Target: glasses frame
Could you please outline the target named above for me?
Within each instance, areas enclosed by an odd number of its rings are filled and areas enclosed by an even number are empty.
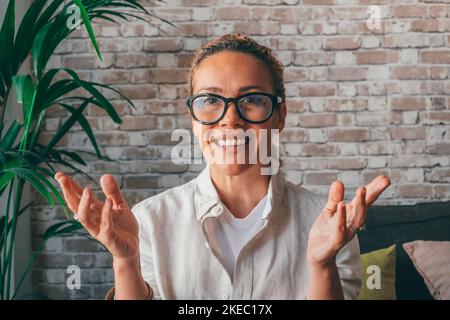
[[[228,98],[212,93],[203,93],[191,96],[186,101],[187,107],[189,108],[191,115],[195,121],[199,122],[204,125],[211,125],[217,123],[222,120],[226,113],[229,107],[229,102],[234,102],[237,112],[240,118],[245,121],[254,124],[262,123],[268,120],[273,114],[275,109],[279,107],[282,102],[282,98],[278,96],[263,92],[250,92],[234,98]],[[259,121],[255,121],[249,120],[243,116],[239,106],[239,100],[252,95],[262,95],[270,98],[272,103],[272,109],[268,116],[264,119]],[[214,97],[222,100],[225,104],[222,115],[218,119],[214,121],[204,121],[200,120],[195,116],[192,105],[193,101],[199,97]]]

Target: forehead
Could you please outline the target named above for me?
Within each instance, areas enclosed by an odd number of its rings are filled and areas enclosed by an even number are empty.
[[[248,54],[233,52],[222,52],[208,57],[200,63],[194,74],[192,86],[194,93],[205,91],[238,92],[240,88],[253,87],[257,87],[266,92],[273,93],[273,87],[271,75],[266,65],[256,57]],[[218,90],[204,90],[208,88],[218,88]]]

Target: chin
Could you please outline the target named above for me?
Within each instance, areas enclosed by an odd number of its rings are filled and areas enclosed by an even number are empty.
[[[249,156],[251,148],[253,154],[258,154],[258,148],[257,144],[249,144],[249,140],[246,138],[244,148],[228,147],[221,146],[214,142],[206,142],[207,147],[202,151],[205,158],[213,170],[222,174],[229,176],[238,176],[246,172],[259,172],[258,168],[260,167],[258,163],[247,163],[251,161]],[[237,155],[241,155],[245,154],[242,159]],[[240,162],[238,159],[244,160]]]

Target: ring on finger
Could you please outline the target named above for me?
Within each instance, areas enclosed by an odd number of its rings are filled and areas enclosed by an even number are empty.
[[[365,223],[360,227],[359,228],[355,228],[351,223],[347,223],[347,226],[346,226],[348,230],[352,231],[353,233],[357,233],[357,232],[365,230],[366,226]]]

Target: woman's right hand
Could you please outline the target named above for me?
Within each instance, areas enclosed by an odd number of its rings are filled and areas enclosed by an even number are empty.
[[[103,191],[106,197],[105,203],[94,197],[90,188],[82,188],[68,176],[61,172],[56,172],[55,178],[61,186],[64,196],[69,208],[74,214],[77,220],[83,225],[90,235],[103,244],[109,251],[115,260],[119,260],[138,259],[139,254],[138,223],[128,205],[124,199],[116,182],[112,175],[106,174],[101,177],[100,182]]]

